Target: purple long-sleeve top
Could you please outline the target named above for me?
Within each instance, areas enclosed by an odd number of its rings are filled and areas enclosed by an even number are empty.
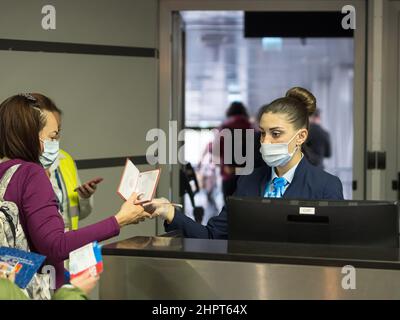
[[[75,231],[65,232],[63,220],[59,212],[54,192],[49,179],[44,170],[40,165],[17,159],[13,159],[0,163],[0,177],[2,177],[8,168],[16,164],[21,164],[11,180],[4,197],[6,201],[13,201],[18,207],[20,220],[31,250],[47,257],[46,263],[54,266],[56,273],[56,287],[58,288],[64,284],[64,268],[63,261],[68,258],[70,252],[87,244],[93,241],[102,241],[118,235],[120,228],[114,216],[108,218],[99,222]]]

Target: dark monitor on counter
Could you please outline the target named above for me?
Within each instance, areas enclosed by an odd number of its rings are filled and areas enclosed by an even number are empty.
[[[228,225],[228,240],[301,243],[326,244],[339,245],[382,247],[399,247],[399,216],[397,202],[371,201],[318,201],[236,197],[230,197],[227,201]]]

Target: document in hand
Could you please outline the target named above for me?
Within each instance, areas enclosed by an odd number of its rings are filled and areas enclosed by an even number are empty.
[[[42,255],[13,248],[5,247],[0,247],[0,272],[7,274],[13,272],[16,274],[15,279],[15,284],[19,286],[20,288],[25,289],[35,274],[43,263],[46,257]]]
[[[82,274],[87,270],[94,276],[102,273],[103,269],[103,261],[101,253],[101,246],[95,241],[91,243],[73,251],[69,255],[69,266],[70,280]]]
[[[117,193],[126,201],[132,194],[134,191],[138,194],[143,193],[138,203],[143,203],[151,201],[153,198],[158,184],[160,173],[160,169],[150,170],[151,171],[140,172],[136,166],[128,159],[127,159],[125,167]]]

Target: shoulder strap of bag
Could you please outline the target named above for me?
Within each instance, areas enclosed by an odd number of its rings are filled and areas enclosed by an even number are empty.
[[[4,201],[4,196],[6,192],[9,182],[10,184],[11,179],[19,167],[20,165],[20,163],[9,168],[3,176],[0,182],[0,201]]]

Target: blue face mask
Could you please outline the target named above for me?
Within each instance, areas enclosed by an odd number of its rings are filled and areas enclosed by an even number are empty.
[[[53,140],[40,140],[43,142],[44,146],[44,150],[42,154],[39,159],[42,165],[45,169],[49,169],[54,162],[55,162],[58,157],[59,151],[59,141],[57,140],[51,141]]]

